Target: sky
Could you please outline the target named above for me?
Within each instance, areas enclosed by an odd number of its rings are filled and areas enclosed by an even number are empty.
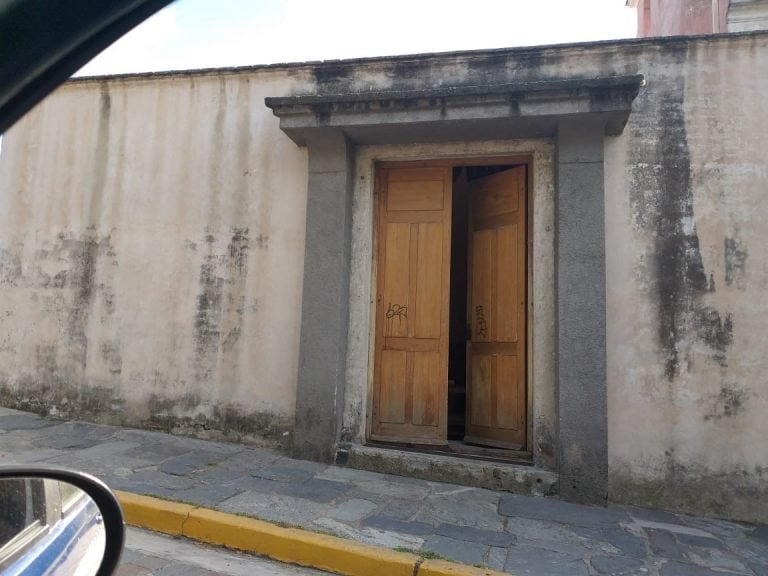
[[[363,0],[178,0],[126,35],[79,71],[77,76],[236,66],[360,57],[549,44],[635,37],[636,11],[625,6],[625,0],[392,0],[375,2]]]

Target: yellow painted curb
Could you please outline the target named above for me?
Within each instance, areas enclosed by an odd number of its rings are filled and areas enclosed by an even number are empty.
[[[510,575],[489,569],[473,567],[440,560],[425,560],[420,566],[418,572],[419,576],[508,576]]]
[[[396,576],[412,576],[419,558],[412,554],[400,553],[331,536],[313,533],[298,529],[280,527],[261,521],[206,509],[195,509],[185,525],[183,535],[196,540],[253,552],[279,560],[331,571],[350,576],[381,574]]]
[[[122,506],[127,524],[175,536],[182,536],[198,541],[253,553],[285,562],[307,566],[348,576],[495,576],[501,573],[445,561],[423,560],[417,555],[405,552],[399,552],[333,536],[325,535],[294,528],[283,528],[267,522],[208,509],[120,491],[115,491]]]
[[[182,535],[183,525],[190,513],[195,508],[190,505],[167,501],[156,498],[120,491],[115,491],[124,513],[126,523],[132,525],[175,536]]]

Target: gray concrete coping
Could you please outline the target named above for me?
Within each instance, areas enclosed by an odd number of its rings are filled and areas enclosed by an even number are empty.
[[[530,93],[555,92],[567,90],[603,90],[611,88],[624,88],[636,93],[644,82],[644,75],[629,75],[594,78],[578,78],[497,84],[444,86],[421,90],[379,90],[360,92],[333,94],[311,94],[281,97],[265,97],[265,104],[279,116],[290,108],[322,104],[347,104],[383,100],[403,100],[417,98],[440,98],[495,95],[499,94],[514,95],[522,95]]]
[[[267,97],[264,102],[280,120],[280,127],[297,145],[304,146],[309,132],[339,127],[354,143],[388,143],[461,139],[481,140],[507,137],[511,134],[528,137],[555,135],[557,120],[578,115],[591,115],[602,117],[606,135],[616,135],[622,132],[631,111],[631,105],[644,82],[642,74],[593,78],[575,78],[481,85],[457,85],[419,90],[380,90],[334,94],[307,94],[283,97]]]

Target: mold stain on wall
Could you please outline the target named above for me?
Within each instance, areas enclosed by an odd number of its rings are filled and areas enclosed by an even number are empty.
[[[705,344],[713,360],[723,368],[727,368],[727,352],[733,341],[734,322],[732,316],[714,306],[708,296],[715,292],[717,283],[713,275],[706,272],[697,231],[691,171],[691,161],[684,114],[685,88],[684,78],[680,77],[657,84],[656,93],[640,96],[649,100],[643,104],[654,110],[643,123],[635,125],[632,137],[643,144],[633,151],[631,204],[636,228],[650,234],[653,239],[653,277],[657,314],[657,340],[666,377],[671,383],[683,371],[688,371],[692,362],[690,351],[692,338]]]
[[[725,282],[727,286],[735,285],[739,290],[744,290],[746,286],[745,283],[746,267],[748,252],[746,247],[738,237],[725,237],[724,243]]]
[[[155,370],[150,388],[156,390],[139,404],[126,401],[121,390],[121,382],[132,377],[149,378],[145,373],[125,372],[113,286],[118,260],[110,234],[101,236],[92,228],[82,233],[62,232],[35,251],[33,265],[21,267],[23,246],[22,242],[0,251],[0,288],[28,292],[39,313],[54,326],[50,340],[34,344],[31,363],[20,376],[0,372],[0,405],[66,418],[131,425],[174,433],[280,447],[285,441],[293,422],[283,416],[265,411],[249,412],[227,399],[226,392],[214,402],[204,394],[184,394],[179,397],[168,397],[166,391],[170,385],[167,374]],[[215,234],[206,234],[203,244],[206,248],[200,266],[194,325],[195,378],[199,378],[197,389],[210,391],[219,385],[212,380],[237,369],[238,342],[242,331],[244,315],[258,312],[258,301],[247,293],[248,263],[251,246],[265,250],[269,244],[268,236],[260,233],[252,241],[248,229],[234,227],[217,242]],[[2,353],[20,354],[20,344],[0,349]],[[197,252],[196,244],[187,242],[187,249]],[[0,330],[6,316],[0,315]],[[230,382],[223,382],[220,388],[225,389]]]
[[[295,173],[305,168],[306,155],[284,137],[263,105],[264,94],[288,89],[295,82],[282,72],[244,74],[175,75],[161,79],[104,79],[66,85],[6,143],[2,181],[10,187],[8,223],[0,240],[0,332],[0,398],[7,405],[65,417],[141,426],[160,421],[164,430],[213,435],[231,429],[230,440],[261,431],[268,437],[278,428],[281,434],[292,427],[291,365],[276,384],[271,374],[293,361],[289,343],[272,356],[259,344],[268,336],[281,343],[294,329],[301,267],[293,261],[304,247],[292,237],[302,224],[275,218],[272,208],[274,194],[281,194],[280,210],[305,205],[302,177]],[[263,299],[283,290],[285,312],[273,326],[262,325],[259,315]],[[261,263],[272,265],[276,259],[285,261],[285,268],[269,275],[260,273]],[[152,118],[151,130],[134,129],[132,118]],[[194,122],[184,122],[202,109],[208,112]],[[280,237],[283,230],[291,231],[287,243]],[[296,77],[307,84],[306,70]]]
[[[651,479],[642,479],[624,463],[616,463],[612,472],[611,485],[612,498],[619,501],[664,509],[751,522],[764,523],[768,513],[768,504],[764,496],[764,487],[768,481],[768,468],[760,466],[735,466],[731,469],[715,472],[698,463],[681,464],[675,461],[674,451],[670,450],[668,455],[667,474]]]
[[[89,323],[107,324],[115,312],[116,302],[113,286],[113,277],[118,265],[117,255],[112,245],[111,235],[99,235],[94,228],[90,228],[84,233],[61,232],[55,240],[36,252],[33,276],[27,279],[27,287],[33,289],[39,296],[46,310],[53,313],[57,319],[62,335],[56,356],[68,367],[68,371],[84,373],[88,366],[89,346],[93,344],[98,347],[106,345],[111,349],[112,365],[120,355],[120,342],[113,338],[106,342],[89,342]]]
[[[114,310],[114,297],[110,289],[106,289],[106,284],[96,285],[96,273],[99,257],[114,254],[109,246],[109,237],[99,240],[90,235],[78,240],[60,238],[64,250],[68,252],[71,265],[66,274],[68,278],[62,278],[62,289],[69,281],[74,298],[70,308],[69,306],[66,332],[70,341],[70,353],[74,356],[77,363],[85,370],[87,362],[88,346],[87,327],[97,293],[101,296],[103,313],[110,316]]]
[[[205,239],[207,254],[200,266],[199,279],[199,293],[196,300],[196,312],[194,326],[196,380],[209,380],[214,368],[220,342],[220,328],[222,312],[222,300],[225,278],[219,275],[219,270],[221,258],[214,253],[214,238],[213,234],[208,234]]]
[[[214,373],[218,374],[220,382],[215,383],[221,393],[226,391],[227,381],[231,381],[238,371],[238,344],[243,328],[243,320],[246,313],[255,313],[258,309],[258,301],[248,295],[247,286],[249,270],[248,263],[251,246],[265,250],[268,246],[268,237],[261,233],[252,240],[248,228],[232,227],[225,247],[220,247],[214,234],[208,233],[205,238],[206,253],[200,266],[194,325],[195,357],[195,377],[198,383],[212,383]],[[217,373],[217,367],[221,368],[221,373]]]
[[[149,399],[150,414],[142,423],[141,427],[175,434],[192,435],[201,438],[223,440],[282,448],[287,448],[287,443],[290,437],[286,432],[290,429],[292,423],[287,418],[267,412],[246,413],[240,408],[228,402],[222,402],[213,406],[208,413],[200,413],[199,408],[207,402],[199,394],[186,394],[179,397],[169,398],[160,394],[153,394]]]
[[[22,258],[23,243],[17,243],[11,251],[5,248],[0,266],[1,285],[10,292],[28,293],[33,314],[47,329],[38,333],[46,335],[35,344],[31,354],[31,362],[14,378],[4,374],[0,386],[0,396],[4,405],[56,414],[70,414],[74,417],[97,406],[112,411],[121,402],[111,401],[106,408],[102,401],[107,394],[98,385],[93,388],[84,387],[87,372],[119,375],[122,369],[121,342],[109,329],[117,304],[113,287],[118,261],[112,242],[112,234],[100,234],[92,227],[82,232],[62,231],[51,240],[43,242],[28,266],[19,267],[14,264]],[[5,352],[23,358],[23,344],[18,342],[14,348]],[[18,325],[4,325],[0,318],[0,326],[18,338]]]
[[[705,416],[705,420],[726,418],[736,416],[744,410],[748,395],[747,391],[740,387],[735,383],[730,382],[723,384],[718,394],[714,395],[711,399],[711,407],[709,413]]]
[[[728,217],[722,213],[725,194],[739,194],[716,175],[704,180],[701,163],[718,156],[708,141],[702,141],[700,119],[686,116],[686,110],[704,104],[693,104],[701,94],[686,94],[685,73],[656,78],[634,103],[641,110],[630,124],[630,208],[636,237],[647,246],[646,252],[638,255],[635,280],[653,305],[652,326],[657,365],[644,369],[644,384],[657,395],[650,403],[657,410],[660,433],[652,436],[646,446],[637,446],[631,459],[617,452],[611,462],[609,495],[617,501],[751,521],[764,521],[768,512],[764,499],[765,470],[758,465],[719,465],[730,460],[729,454],[717,454],[722,445],[709,440],[729,436],[735,439],[749,423],[747,413],[756,394],[744,376],[734,345],[739,328],[736,313],[740,307],[736,290],[746,290],[748,251],[737,226],[719,238]],[[686,51],[680,48],[674,69],[685,68]],[[699,132],[689,141],[688,127]]]

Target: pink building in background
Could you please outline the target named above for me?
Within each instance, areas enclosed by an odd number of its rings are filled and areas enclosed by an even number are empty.
[[[751,31],[768,29],[768,0],[627,0],[628,6],[637,8],[638,18],[637,37],[646,37],[669,36]]]

